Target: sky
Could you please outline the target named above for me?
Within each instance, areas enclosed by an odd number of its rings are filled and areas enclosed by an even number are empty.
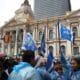
[[[15,11],[20,8],[21,4],[25,1],[23,0],[0,0],[0,26],[1,26],[6,22],[10,20],[15,14]],[[76,10],[80,8],[80,0],[71,0],[72,10]],[[29,0],[32,8],[33,10],[33,5],[32,5],[34,0]]]

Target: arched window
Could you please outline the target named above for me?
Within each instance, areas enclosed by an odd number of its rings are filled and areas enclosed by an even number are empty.
[[[73,30],[72,28],[74,35],[72,36],[77,37],[78,37],[78,34],[77,27],[73,27]]]
[[[66,54],[66,50],[64,45],[62,45],[61,47],[60,45],[61,52],[65,54]]]
[[[49,52],[52,53],[53,53],[53,47],[51,46],[49,46]]]
[[[73,47],[73,54],[75,55],[79,55],[79,47]]]
[[[41,30],[39,33],[39,40],[43,39],[42,38],[42,34],[43,34]]]
[[[53,30],[49,30],[49,40],[52,40],[53,38]]]

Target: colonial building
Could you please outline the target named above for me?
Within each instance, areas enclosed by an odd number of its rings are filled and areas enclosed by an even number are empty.
[[[56,16],[49,19],[35,20],[34,21],[34,17],[30,6],[28,2],[26,1],[28,0],[25,0],[23,4],[21,5],[20,9],[17,10],[14,17],[1,28],[1,36],[2,40],[0,42],[1,49],[0,50],[6,54],[11,56],[19,54],[21,49],[22,42],[24,38],[24,36],[26,32],[30,32],[35,40],[37,44],[38,47],[40,47],[41,40],[42,36],[42,34],[45,28],[45,33],[46,49],[46,53],[45,55],[46,57],[50,50],[51,51],[52,51],[54,56],[58,57],[59,55],[59,46],[62,47],[63,50],[65,55],[68,57],[72,56],[73,55],[80,55],[80,10],[75,11],[73,12],[69,12],[66,14],[62,16]],[[75,35],[75,40],[74,45],[69,41],[67,40],[59,39],[59,30],[58,28],[59,24],[62,24],[73,31],[75,33],[74,37]]]

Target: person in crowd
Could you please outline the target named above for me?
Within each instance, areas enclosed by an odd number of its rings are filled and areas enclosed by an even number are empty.
[[[80,57],[73,57],[71,61],[71,70],[69,75],[69,79],[67,80],[80,80]]]
[[[5,68],[3,67],[5,67],[4,63],[5,61],[5,57],[7,57],[3,54],[1,55],[0,53],[0,80],[7,80],[8,78],[8,76],[6,72],[5,73]]]
[[[71,60],[71,64],[72,65],[68,64],[68,62],[63,54],[63,53],[62,51],[61,55],[60,59],[61,57],[61,62],[63,66],[64,68],[65,66],[66,72],[65,72],[67,79],[68,80],[80,80],[80,56],[75,57],[74,55]],[[70,63],[70,62],[69,61],[69,63]]]
[[[44,58],[44,54],[43,56],[41,52],[41,47],[38,48],[38,53],[36,57],[35,55],[35,59],[36,63],[35,67],[40,75],[42,79],[43,80],[51,80],[51,76],[50,75],[46,70],[46,62]]]
[[[36,57],[35,55],[35,59],[36,63],[35,68],[39,67],[41,64],[44,56],[41,54],[41,47],[38,48],[38,53]]]
[[[39,73],[38,72],[33,66],[35,65],[35,60],[34,62],[35,58],[35,53],[33,51],[29,50],[23,50],[23,55],[22,56],[23,62],[20,62],[18,65],[14,66],[13,70],[8,79],[9,80],[42,80]]]
[[[3,66],[4,66],[4,69],[8,76],[12,71],[14,66],[18,64],[18,62],[16,62],[11,56],[9,59],[5,59]]]
[[[56,61],[55,63],[54,61],[53,71],[51,72],[51,76],[52,80],[67,80],[67,75],[64,73],[66,73],[60,61]]]
[[[3,65],[0,61],[0,80],[7,80],[8,79],[8,75],[6,73],[3,68]]]
[[[60,57],[60,58],[54,61],[53,64],[53,71],[51,73],[52,80],[68,80],[69,68],[67,64],[67,61],[65,57],[63,52],[61,50]]]
[[[43,59],[39,66],[36,68],[40,75],[42,79],[43,80],[51,80],[51,77],[48,71],[46,71],[46,61]]]

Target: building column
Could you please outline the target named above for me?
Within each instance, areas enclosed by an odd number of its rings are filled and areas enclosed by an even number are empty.
[[[17,55],[18,53],[18,40],[19,34],[18,36],[19,32],[19,29],[16,29],[16,37],[15,44],[15,48],[14,55]]]
[[[57,56],[56,53],[57,53],[56,50],[56,43],[54,43],[53,52],[53,56],[56,57]]]
[[[56,58],[59,58],[60,54],[59,56],[60,52],[59,54],[60,51],[59,50],[60,45],[59,38],[59,34],[58,30],[59,32],[58,27],[60,25],[56,24],[55,25],[56,29],[55,27],[56,33],[55,32],[56,38]]]
[[[4,41],[2,39],[2,43],[1,47],[2,45],[1,52],[4,52]]]
[[[39,35],[38,28],[39,27],[37,22],[36,29],[36,33],[35,31],[36,35],[35,34],[36,38],[36,41],[40,40],[39,39],[38,35],[39,37],[38,33]]]
[[[24,28],[23,31],[23,41],[26,33],[26,28]]]
[[[35,34],[35,28],[33,28],[34,30],[31,29],[32,33],[32,36],[34,40],[36,40],[35,37],[36,32]]]
[[[11,51],[10,44],[9,42],[8,45],[8,51],[7,55],[10,55],[11,54],[10,49]]]
[[[67,40],[67,46],[66,55],[67,57],[71,57],[73,55],[72,50],[72,42]],[[71,30],[69,25],[69,23],[67,28]],[[67,53],[67,51],[68,51],[68,52]]]
[[[45,28],[45,38],[46,48],[46,52],[45,57],[49,56],[48,55],[48,49],[49,51],[48,47],[48,43],[47,45],[48,39],[48,35],[47,37],[48,33],[48,24]]]
[[[35,39],[37,42],[37,33],[38,35],[37,27],[35,27]]]
[[[67,41],[67,45],[66,54],[67,57],[71,57],[72,55],[72,51],[70,50],[72,50],[71,46],[72,48],[71,43],[70,41]],[[67,51],[68,51],[68,52],[67,53]]]
[[[2,45],[1,52],[5,53],[4,52],[4,40],[2,39],[2,44],[1,47]],[[4,38],[5,33],[3,32],[2,38],[3,38]]]

